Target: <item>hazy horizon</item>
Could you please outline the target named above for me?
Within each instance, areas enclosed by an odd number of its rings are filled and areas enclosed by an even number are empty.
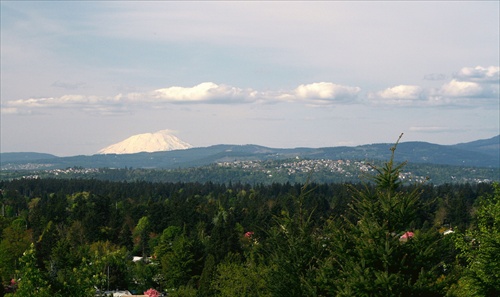
[[[49,152],[33,151],[13,151],[5,152],[1,151],[0,153],[32,153],[49,154],[54,155],[58,157],[69,157],[73,156],[82,155],[89,156],[99,154],[123,154],[121,153],[113,152],[107,153],[99,151],[98,152],[94,152],[87,154],[65,155],[61,155],[53,154]],[[204,146],[193,146],[185,148],[177,148],[180,149],[201,148],[219,145],[240,145],[242,146],[247,145],[251,145],[264,146],[256,143],[243,143],[239,144],[229,143],[218,143]],[[330,146],[333,147],[343,147],[341,146],[350,147],[377,144],[392,144],[396,142],[398,137],[394,141],[390,142],[380,142],[366,143],[354,145],[346,145]],[[488,139],[494,138],[500,135],[494,135],[494,136],[482,139],[477,139],[465,142],[461,142],[450,144],[448,145],[454,145]],[[300,147],[275,147],[263,146],[275,149],[294,149]],[[419,142],[418,140],[408,141],[404,141],[404,135],[400,142],[400,143],[411,142],[415,142],[413,141]],[[320,148],[322,147],[302,146],[315,149],[313,148]],[[131,154],[138,153],[140,152],[129,152],[125,154]],[[116,143],[109,145],[112,146],[118,144]],[[440,144],[438,143],[430,143],[433,144]],[[146,151],[140,151],[143,152],[148,152]],[[101,149],[106,149],[105,147]],[[127,139],[121,140],[123,141]],[[138,136],[134,135],[132,136]]]
[[[180,139],[196,147],[224,144],[253,144],[277,148],[350,146],[374,143],[392,143],[404,132],[403,142],[421,141],[439,144],[456,144],[494,137],[500,134],[500,16],[500,3],[496,1],[462,2],[214,2],[139,1],[117,2],[69,1],[1,1],[1,99],[0,152],[48,152],[57,156],[90,155],[105,147],[134,135],[167,129]]]

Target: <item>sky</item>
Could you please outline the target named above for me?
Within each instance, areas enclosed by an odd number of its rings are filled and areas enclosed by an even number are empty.
[[[440,144],[454,144],[489,138],[500,134],[499,64],[500,54],[500,5],[498,1],[289,1],[7,1],[1,0],[0,152],[43,152],[60,156],[91,155],[105,147],[134,135],[168,129],[177,137],[198,148],[218,144],[254,144],[277,148],[351,146],[373,143],[394,143],[402,132],[402,141],[422,141]]]

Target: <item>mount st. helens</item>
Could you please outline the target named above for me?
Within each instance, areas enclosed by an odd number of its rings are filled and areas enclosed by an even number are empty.
[[[132,136],[120,142],[113,144],[98,151],[98,154],[131,154],[143,152],[149,152],[147,153],[164,151],[181,150],[191,148],[192,146],[173,135],[170,130],[162,130],[155,133],[145,133]]]

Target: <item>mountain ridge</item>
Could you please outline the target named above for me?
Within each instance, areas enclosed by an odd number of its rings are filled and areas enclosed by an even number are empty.
[[[347,159],[372,161],[377,160],[388,160],[390,156],[390,148],[395,144],[383,143],[378,143],[350,147],[346,146],[315,148],[271,148],[254,144],[241,145],[221,144],[205,147],[193,147],[185,149],[147,153],[147,152],[128,154],[98,154],[87,156],[76,156],[31,160],[15,160],[11,158],[4,162],[4,155],[9,153],[1,153],[0,163],[2,170],[21,169],[29,164],[31,168],[37,166],[44,169],[65,168],[77,166],[88,168],[122,168],[126,167],[143,168],[159,168],[166,169],[195,167],[219,162],[239,160],[275,160],[299,157],[313,159]],[[396,161],[475,167],[500,168],[500,135],[491,138],[453,145],[442,145],[416,141],[399,143],[395,157]]]
[[[46,153],[30,152],[8,152],[6,153],[0,153],[0,161],[3,162],[7,162],[23,160],[27,161],[38,160],[49,159],[54,158],[58,158],[60,157],[50,154]]]

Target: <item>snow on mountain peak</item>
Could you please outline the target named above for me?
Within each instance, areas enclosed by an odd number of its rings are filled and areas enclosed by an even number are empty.
[[[191,145],[181,140],[172,134],[172,131],[168,130],[162,130],[155,133],[147,133],[134,135],[122,141],[104,148],[98,151],[98,154],[129,154],[143,152],[150,152],[165,151],[186,149],[192,147]]]

